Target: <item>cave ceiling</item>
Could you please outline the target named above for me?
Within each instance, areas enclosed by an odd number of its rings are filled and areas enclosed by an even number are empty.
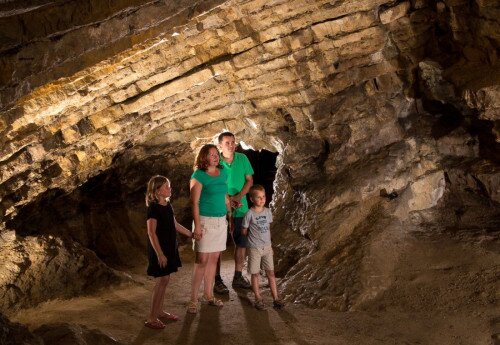
[[[384,10],[391,1],[275,2],[236,1],[192,3],[186,2],[174,7],[170,2],[119,2],[112,8],[102,8],[94,3],[59,2],[42,3],[23,12],[4,12],[3,26],[24,34],[4,43],[3,66],[6,70],[2,95],[3,113],[0,124],[2,133],[1,172],[2,213],[5,218],[14,213],[17,208],[48,189],[59,188],[68,191],[111,165],[115,156],[133,147],[141,155],[173,147],[181,156],[223,129],[229,129],[256,147],[282,151],[289,137],[298,133],[322,141],[318,134],[329,128],[334,109],[323,109],[322,103],[327,100],[327,107],[352,113],[338,114],[340,123],[354,116],[358,127],[372,107],[384,107],[376,121],[391,126],[398,112],[405,111],[408,102],[402,102],[405,67],[392,39],[387,36],[392,24],[409,12],[409,2]],[[419,13],[417,20],[405,22],[399,36],[418,30],[424,34],[430,23]],[[367,99],[365,90],[382,88],[389,96],[387,100]],[[352,94],[361,101],[356,110],[346,105],[352,95],[343,90],[358,87]],[[24,31],[16,29],[14,23],[28,26]],[[58,21],[52,20],[51,14],[57,14]],[[31,55],[26,63],[22,55]]]

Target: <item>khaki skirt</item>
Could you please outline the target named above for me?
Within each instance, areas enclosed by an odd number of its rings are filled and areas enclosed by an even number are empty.
[[[227,233],[228,223],[225,216],[219,217],[212,217],[200,216],[200,220],[202,232],[202,238],[199,240],[193,240],[194,244],[194,251],[204,253],[220,252],[226,250]],[[193,232],[194,230],[194,222],[193,224]]]

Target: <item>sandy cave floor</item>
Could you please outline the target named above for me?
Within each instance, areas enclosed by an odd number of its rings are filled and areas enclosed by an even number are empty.
[[[138,345],[173,344],[338,344],[346,345],[359,344],[496,344],[492,335],[491,322],[496,310],[484,310],[478,313],[450,312],[428,312],[369,311],[334,312],[312,309],[289,302],[281,312],[270,308],[266,311],[258,311],[252,307],[253,296],[250,291],[235,291],[231,288],[229,297],[223,298],[225,304],[222,309],[203,305],[198,315],[185,314],[185,306],[188,300],[192,266],[192,256],[185,247],[181,255],[184,265],[177,274],[172,275],[165,299],[165,310],[178,314],[182,318],[177,322],[170,322],[164,330],[151,330],[142,326],[148,311],[153,280],[144,275],[142,266],[129,272],[137,283],[123,285],[117,288],[107,289],[91,296],[79,297],[68,300],[56,300],[40,304],[35,308],[24,310],[10,316],[12,320],[26,324],[32,330],[43,324],[62,322],[81,324],[93,329],[98,329],[124,344]],[[230,248],[223,255],[223,279],[230,284],[233,267]],[[269,305],[272,300],[268,289],[264,287],[264,298]]]

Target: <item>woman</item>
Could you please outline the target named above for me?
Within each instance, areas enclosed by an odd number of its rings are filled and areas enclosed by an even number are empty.
[[[194,225],[193,237],[195,241],[196,262],[195,262],[192,281],[191,296],[187,311],[191,313],[198,313],[198,293],[202,279],[204,283],[204,291],[202,302],[219,307],[223,307],[223,302],[213,296],[213,286],[215,278],[216,267],[220,252],[226,249],[227,225],[226,215],[230,215],[230,209],[227,182],[228,177],[226,172],[219,163],[219,151],[215,145],[207,144],[202,147],[195,160],[194,169],[190,182],[190,188]]]

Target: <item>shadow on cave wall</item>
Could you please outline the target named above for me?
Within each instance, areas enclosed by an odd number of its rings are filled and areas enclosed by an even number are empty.
[[[145,260],[147,239],[144,196],[145,196],[147,182],[151,176],[158,174],[166,176],[170,179],[173,189],[172,201],[175,211],[177,220],[190,230],[192,220],[189,202],[189,191],[188,182],[193,168],[185,165],[170,166],[167,156],[155,155],[138,162],[118,161],[116,166],[89,179],[82,185],[69,194],[60,189],[51,189],[39,196],[36,200],[20,209],[16,217],[7,222],[7,226],[21,236],[32,236],[45,234],[69,238],[92,250],[106,263],[117,268],[131,267]],[[247,155],[255,171],[254,182],[265,186],[269,203],[272,197],[274,177],[276,173],[276,154],[266,150],[258,151],[239,149]],[[179,237],[180,243],[188,243],[185,238]]]
[[[89,179],[81,186],[68,194],[58,189],[52,189],[39,196],[36,200],[20,209],[16,217],[6,223],[8,227],[15,230],[17,234],[23,236],[45,234],[67,237],[94,251],[103,260],[114,267],[134,265],[136,260],[143,260],[146,246],[145,211],[144,199],[147,182],[152,175],[159,174],[165,175],[170,178],[174,187],[174,205],[176,200],[181,200],[179,208],[183,208],[183,199],[188,193],[187,183],[181,183],[182,177],[190,174],[189,167],[178,166],[174,168],[169,167],[167,156],[150,156],[143,160],[134,162],[119,162],[116,166]],[[187,218],[180,216],[177,220],[185,225],[189,224]],[[186,212],[178,212],[179,216]]]

